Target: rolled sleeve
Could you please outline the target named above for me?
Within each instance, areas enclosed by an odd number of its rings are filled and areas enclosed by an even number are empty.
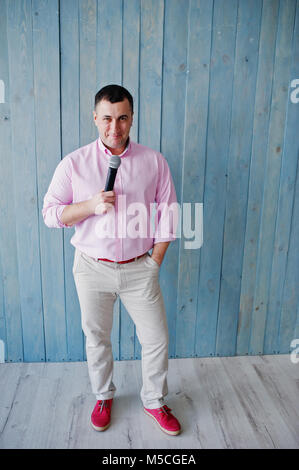
[[[66,206],[72,203],[73,199],[73,192],[72,185],[71,170],[67,156],[57,166],[46,194],[44,198],[42,213],[43,218],[46,225],[51,228],[71,228],[71,225],[66,225],[61,222],[61,216],[63,211]]]
[[[174,184],[168,164],[165,158],[159,153],[158,166],[158,181],[156,193],[156,199],[157,207],[156,205],[155,225],[154,244],[161,242],[170,242],[176,240],[176,234],[179,218],[179,205],[177,201],[176,193]]]

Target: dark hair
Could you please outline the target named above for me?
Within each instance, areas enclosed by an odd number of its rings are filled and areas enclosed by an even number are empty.
[[[96,108],[97,104],[102,100],[104,99],[112,103],[114,103],[122,101],[126,98],[127,98],[130,104],[132,112],[133,114],[133,98],[129,91],[123,87],[119,85],[113,84],[106,86],[102,88],[96,93],[95,98],[95,102],[94,107]]]

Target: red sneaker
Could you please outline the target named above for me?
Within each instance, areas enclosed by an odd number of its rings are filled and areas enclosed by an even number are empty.
[[[111,410],[113,399],[112,397],[112,399],[102,400],[98,400],[91,415],[91,423],[93,427],[96,431],[102,431],[106,430],[109,426],[110,424]]]
[[[144,412],[155,420],[159,426],[161,430],[168,434],[173,435],[178,435],[181,431],[181,427],[179,421],[175,417],[175,416],[170,413],[171,409],[166,405],[156,409],[148,409],[144,408]]]

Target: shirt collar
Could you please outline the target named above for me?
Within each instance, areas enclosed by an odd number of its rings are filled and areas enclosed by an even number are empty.
[[[105,154],[109,156],[113,155],[109,149],[104,145],[100,137],[98,139],[98,143],[99,147]],[[125,150],[119,156],[119,157],[123,157],[126,156],[127,152],[130,150],[131,146],[131,140],[128,136],[127,143]]]

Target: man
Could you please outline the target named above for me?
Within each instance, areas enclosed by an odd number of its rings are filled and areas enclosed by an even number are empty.
[[[86,338],[87,361],[92,390],[98,400],[91,415],[91,424],[97,431],[104,431],[110,424],[111,409],[116,388],[112,380],[113,364],[111,333],[113,318],[113,306],[118,294],[136,326],[136,330],[142,349],[142,368],[143,386],[140,394],[145,413],[152,417],[163,431],[171,435],[178,435],[181,430],[180,424],[163,401],[168,392],[167,382],[168,360],[168,332],[165,309],[159,283],[159,270],[169,243],[175,239],[176,222],[174,217],[170,220],[167,208],[176,203],[176,193],[168,165],[162,154],[130,140],[129,134],[133,121],[133,98],[125,88],[117,85],[107,85],[96,94],[93,118],[99,133],[97,140],[65,156],[57,166],[44,201],[42,213],[46,225],[50,227],[75,227],[75,233],[71,240],[75,248],[73,273],[81,310],[82,328]],[[116,176],[113,191],[104,191],[105,184],[111,155],[118,155],[122,161]],[[152,206],[155,202],[163,208],[155,213],[156,224],[154,234],[150,223]],[[136,214],[136,208],[142,212],[136,225],[136,217],[127,221],[127,216]],[[153,248],[152,254],[147,253]]]

